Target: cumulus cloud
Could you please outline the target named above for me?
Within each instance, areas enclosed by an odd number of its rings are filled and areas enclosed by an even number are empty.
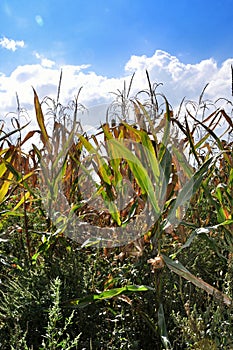
[[[148,87],[146,75],[146,69],[149,73],[151,82],[164,83],[159,88],[158,92],[164,93],[173,107],[178,107],[183,98],[197,101],[203,89],[208,82],[209,84],[205,92],[205,98],[215,100],[220,97],[231,99],[231,64],[233,64],[233,58],[229,58],[220,65],[212,58],[207,59],[193,64],[185,64],[179,58],[161,50],[156,50],[153,56],[147,57],[146,55],[138,56],[131,56],[125,66],[125,71],[123,75],[117,78],[110,78],[97,74],[91,70],[91,65],[69,65],[59,66],[54,62],[37,53],[34,54],[40,62],[36,64],[18,66],[10,75],[0,74],[0,96],[1,104],[0,117],[2,118],[7,112],[16,110],[16,104],[15,93],[17,90],[21,106],[27,107],[30,119],[35,120],[35,114],[33,108],[33,95],[32,86],[35,88],[41,100],[47,95],[52,98],[56,98],[58,84],[61,68],[63,72],[60,97],[61,103],[66,104],[76,96],[80,87],[83,87],[79,102],[83,104],[89,108],[89,113],[80,116],[82,123],[95,126],[104,121],[106,109],[115,96],[110,93],[118,90],[123,90],[124,80],[128,84],[133,73],[135,73],[131,93],[132,97],[137,92]]]
[[[25,44],[23,40],[16,40],[10,39],[6,37],[4,37],[0,39],[0,45],[1,47],[14,52],[18,49],[18,47],[22,48],[25,47]]]
[[[38,60],[39,58],[40,62],[41,66],[42,66],[46,68],[50,68],[54,66],[55,64],[55,62],[46,58],[42,55],[37,52],[34,52],[34,55]]]
[[[175,56],[161,50],[156,50],[153,56],[149,57],[145,56],[131,56],[130,60],[125,64],[125,69],[128,74],[136,73],[135,79],[137,80],[136,85],[139,85],[142,80],[145,85],[145,71],[147,68],[152,82],[163,83],[163,87],[162,90],[172,105],[176,105],[185,97],[188,99],[197,100],[206,84],[210,84],[209,85],[206,91],[206,97],[214,100],[219,97],[222,96],[230,98],[231,86],[231,76],[230,67],[233,62],[233,58],[227,60],[219,67],[214,59],[210,58],[194,64],[184,64]]]

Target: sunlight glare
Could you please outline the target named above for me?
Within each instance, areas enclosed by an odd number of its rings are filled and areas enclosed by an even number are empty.
[[[36,15],[35,20],[38,25],[42,27],[44,23],[43,19],[40,15]]]

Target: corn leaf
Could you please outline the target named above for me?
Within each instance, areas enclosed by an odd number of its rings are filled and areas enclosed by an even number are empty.
[[[3,183],[0,189],[0,203],[2,203],[5,198],[6,194],[7,195],[9,188],[12,183],[13,174],[11,173],[9,173],[7,178]]]
[[[45,125],[44,120],[44,116],[42,111],[40,102],[36,92],[34,88],[33,87],[34,97],[34,106],[35,108],[37,121],[40,128],[41,134],[41,138],[44,145],[45,146],[51,148],[51,146],[49,142],[49,138]]]
[[[135,134],[139,137],[142,145],[142,149],[144,152],[144,156],[145,160],[148,160],[148,164],[152,170],[153,172],[154,177],[157,182],[160,176],[160,171],[159,164],[155,151],[155,149],[151,140],[148,134],[145,130],[138,130],[129,125],[125,123],[124,124],[125,126],[131,130]]]
[[[3,218],[10,216],[12,216],[23,217],[24,215],[24,213],[14,212],[16,211],[11,211],[5,210],[7,211],[4,211],[0,213]]]
[[[205,162],[199,169],[199,170],[195,172],[188,182],[186,182],[184,186],[180,192],[179,193],[176,199],[173,201],[171,209],[169,213],[168,220],[172,224],[176,218],[176,213],[179,207],[184,206],[182,205],[187,204],[191,197],[193,193],[194,193],[199,189],[202,184],[203,179],[206,174],[207,174],[208,170],[212,167],[216,160],[218,156],[212,157]]]
[[[30,196],[30,192],[29,191],[25,193],[24,192],[21,199],[13,209],[13,211],[16,211],[21,205],[25,203]]]
[[[31,132],[30,130],[24,138],[22,142],[21,141],[21,146],[28,140],[32,137],[33,137],[36,132],[39,132],[39,130],[32,130]]]
[[[166,112],[164,115],[164,119],[161,120],[162,126],[162,128],[164,128],[163,134],[162,141],[160,145],[158,157],[158,158],[161,163],[162,158],[163,158],[165,153],[167,149],[167,146],[169,142],[170,133],[171,115],[168,102],[167,101],[165,97],[166,111]]]
[[[7,134],[5,134],[1,137],[0,138],[0,142],[7,139],[14,134],[22,130],[30,124],[28,123],[23,126],[13,130]]]
[[[190,131],[186,116],[185,117],[185,122],[186,130],[186,134],[188,138],[189,144],[193,154],[196,160],[198,165],[200,165],[200,161],[197,153],[195,147],[193,140],[193,137]]]
[[[107,165],[103,159],[99,154],[92,144],[87,140],[86,139],[83,135],[79,135],[79,137],[82,143],[89,153],[95,155],[98,163],[99,169],[98,169],[103,181],[109,185],[111,185],[111,182],[110,177],[111,173],[109,173],[110,170]]]
[[[233,224],[233,220],[227,220],[219,224],[212,226],[197,228],[195,228],[193,232],[192,232],[187,240],[179,249],[176,253],[171,256],[174,257],[180,253],[183,249],[190,247],[190,246],[195,238],[198,236],[200,236],[207,240],[210,245],[212,248],[217,254],[217,255],[225,260],[227,258],[220,253],[217,245],[215,241],[212,237],[208,236],[208,234],[215,230],[216,230],[221,226],[225,226]]]
[[[158,323],[161,340],[166,350],[172,349],[171,343],[170,342],[168,338],[168,336],[166,324],[164,312],[163,305],[160,303],[158,311]]]
[[[134,176],[137,183],[140,187],[142,191],[143,194],[147,194],[149,198],[154,209],[156,215],[159,216],[160,214],[160,210],[158,202],[158,199],[156,198],[155,191],[154,187],[150,178],[148,175],[148,172],[144,167],[139,159],[121,142],[116,140],[111,140],[110,142],[112,143],[116,153],[119,157],[123,157],[127,162]]]
[[[214,287],[210,285],[204,281],[200,278],[197,277],[191,273],[177,260],[172,260],[163,254],[162,257],[165,263],[169,269],[193,284],[199,288],[205,290],[208,294],[212,295],[217,299],[223,301],[226,305],[231,306],[232,304],[232,299]]]
[[[178,163],[182,168],[186,176],[190,179],[193,174],[193,170],[191,166],[188,162],[183,152],[180,152],[178,148],[177,148],[173,145],[172,149],[175,156],[178,162]]]
[[[151,287],[142,285],[142,286],[133,285],[129,285],[124,287],[119,288],[115,288],[108,290],[103,291],[102,293],[98,294],[89,295],[83,298],[78,298],[73,300],[67,301],[69,302],[65,303],[72,307],[82,307],[86,306],[91,303],[100,301],[110,299],[117,297],[122,294],[128,294],[141,292],[145,292],[149,290],[154,290]]]
[[[116,157],[114,153],[114,147],[111,147],[111,143],[107,143],[107,146],[110,158],[110,164],[113,170],[113,177],[112,182],[115,187],[119,182],[121,182],[123,177],[122,176],[120,169],[120,167],[121,159]],[[107,140],[109,140],[113,139],[113,136],[107,127],[107,125],[106,123],[103,127],[104,134]]]

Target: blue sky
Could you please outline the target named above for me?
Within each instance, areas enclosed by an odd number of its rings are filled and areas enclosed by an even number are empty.
[[[107,92],[122,87],[123,81],[136,71],[135,88],[144,88],[145,69],[149,70],[153,81],[163,82],[165,92],[171,95],[172,103],[177,104],[186,94],[188,98],[196,98],[206,83],[211,82],[208,97],[219,97],[218,94],[228,94],[230,90],[230,66],[233,55],[233,0],[176,0],[146,0],[142,1],[112,0],[67,1],[41,0],[2,0],[0,4],[0,102],[2,106],[1,116],[8,109],[14,107],[13,89],[19,89],[21,102],[30,109],[29,85],[35,86],[42,95],[55,93],[60,69],[64,67],[64,100],[73,95],[78,84],[86,86],[87,91],[84,101],[94,105],[110,101]]]
[[[73,64],[83,64],[90,63],[95,71],[99,74],[117,76],[122,73],[125,62],[133,55],[152,55],[156,49],[164,50],[181,58],[184,63],[194,63],[205,58],[214,57],[217,61],[222,62],[232,54],[233,34],[233,23],[232,19],[233,1],[225,0],[206,1],[201,0],[143,1],[116,0],[80,1],[68,0],[64,1],[44,0],[37,1],[19,0],[2,0],[1,5],[0,19],[1,27],[1,35],[18,40],[24,40],[27,49],[17,54],[16,61],[12,58],[11,53],[1,50],[1,57],[0,70],[10,72],[16,64],[32,63],[36,60],[32,56],[32,51],[38,51],[51,59],[62,63]]]

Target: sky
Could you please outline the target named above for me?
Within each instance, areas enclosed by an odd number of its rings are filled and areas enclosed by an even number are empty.
[[[0,5],[0,119],[6,120],[8,112],[15,112],[17,108],[16,92],[19,98],[20,106],[28,110],[28,119],[35,123],[35,114],[33,108],[33,85],[42,101],[45,95],[55,99],[61,68],[63,73],[60,96],[61,103],[66,104],[74,98],[82,86],[79,102],[86,106],[90,112],[80,117],[83,124],[96,126],[105,119],[105,111],[115,96],[110,92],[122,91],[125,82],[129,84],[130,79],[135,72],[131,93],[133,94],[148,87],[146,76],[146,69],[153,83],[161,83],[158,92],[164,93],[173,107],[177,107],[184,97],[188,100],[197,100],[206,84],[210,83],[205,92],[206,99],[215,100],[222,97],[232,100],[231,91],[231,64],[233,64],[233,0],[166,0],[91,0],[87,1],[71,0],[62,1],[48,0],[1,0]]]

